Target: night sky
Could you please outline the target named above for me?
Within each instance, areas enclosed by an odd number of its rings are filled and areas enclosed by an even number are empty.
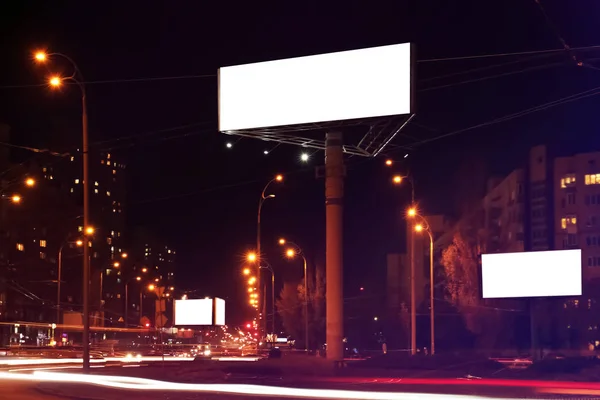
[[[263,250],[280,278],[293,279],[301,277],[301,264],[284,261],[275,240],[284,235],[302,246],[311,262],[324,262],[324,182],[315,178],[314,168],[323,163],[323,152],[316,152],[307,165],[299,161],[300,148],[281,146],[265,157],[265,143],[244,139],[226,150],[227,136],[217,133],[217,69],[221,66],[413,41],[417,47],[417,116],[395,143],[412,149],[389,155],[403,161],[397,171],[414,175],[418,201],[425,213],[453,212],[454,191],[470,179],[468,166],[484,160],[491,173],[505,174],[520,164],[532,144],[550,143],[560,146],[565,152],[600,150],[595,118],[600,97],[590,97],[432,141],[440,136],[600,86],[600,47],[586,50],[474,58],[470,56],[525,52],[562,48],[560,37],[572,48],[599,45],[600,1],[542,1],[548,20],[534,0],[447,1],[424,0],[287,2],[256,2],[160,1],[48,2],[23,0],[0,5],[1,64],[0,85],[0,121],[11,125],[14,144],[65,150],[78,145],[80,136],[80,104],[75,87],[56,93],[41,85],[47,72],[32,64],[31,51],[42,48],[67,54],[77,62],[87,83],[92,151],[111,149],[113,157],[127,160],[130,185],[128,216],[129,227],[143,225],[157,232],[178,250],[178,285],[209,295],[228,297],[236,320],[249,313],[239,272],[244,253],[255,245],[256,213],[261,188],[277,173],[286,174],[285,184],[272,186],[277,198],[265,204],[263,214]],[[375,293],[385,276],[385,253],[403,250],[402,211],[409,199],[410,189],[390,186],[390,171],[383,166],[383,158],[373,159],[349,158],[346,207],[345,278],[348,297],[362,286]],[[577,67],[571,56],[585,64]]]

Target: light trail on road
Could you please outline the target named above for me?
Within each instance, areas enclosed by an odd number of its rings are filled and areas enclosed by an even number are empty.
[[[234,395],[257,396],[265,397],[270,396],[313,399],[341,399],[364,400],[477,400],[492,399],[488,397],[464,395],[444,394],[392,392],[344,390],[330,389],[313,389],[236,384],[192,384],[168,382],[142,378],[65,373],[45,372],[39,371],[32,374],[25,374],[0,372],[0,380],[5,380],[56,383],[89,384],[107,388],[146,391],[190,392],[211,394],[220,393]]]

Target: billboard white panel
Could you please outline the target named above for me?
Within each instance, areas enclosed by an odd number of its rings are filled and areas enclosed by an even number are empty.
[[[175,300],[174,305],[174,324],[177,326],[204,325],[211,326],[213,321],[213,299],[189,299],[187,300]]]
[[[411,43],[400,44],[272,61],[219,68],[219,131],[228,131],[332,121],[406,114],[411,113]]]
[[[580,249],[567,250],[490,254],[482,254],[482,298],[511,298],[532,297],[577,296],[582,294],[582,257]]]
[[[214,300],[215,304],[215,318],[214,325],[216,325],[220,326],[225,325],[225,300],[219,298],[215,298]]]

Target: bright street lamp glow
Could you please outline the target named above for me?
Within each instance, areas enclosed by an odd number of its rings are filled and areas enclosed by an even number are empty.
[[[233,143],[227,142],[226,145],[227,148],[232,148],[233,145],[231,144]]]
[[[49,78],[49,82],[50,86],[54,87],[58,87],[62,84],[62,80],[60,77],[56,76]]]
[[[249,286],[250,285],[252,285],[256,282],[256,278],[255,277],[251,277],[248,281]]]
[[[45,52],[41,51],[39,51],[34,54],[34,56],[35,60],[39,62],[43,62],[47,60],[47,56]]]
[[[156,286],[155,288],[155,285],[151,284],[148,286],[148,290],[152,291],[155,290]]]
[[[35,184],[35,180],[31,178],[27,178],[25,182],[26,186],[33,187]]]
[[[280,238],[278,242],[280,245],[284,245],[286,242],[287,241],[283,238]]]
[[[127,258],[128,256],[128,254],[126,253],[122,253],[121,257],[123,258]]]
[[[409,208],[407,211],[407,215],[411,217],[412,217],[416,216],[417,212],[415,208],[413,207],[414,208]]]
[[[403,177],[399,175],[395,175],[392,180],[394,184],[398,184],[402,183]]]
[[[309,160],[310,156],[306,153],[302,153],[300,157],[301,161],[306,162]]]
[[[20,203],[21,199],[22,198],[18,195],[14,195],[11,197],[11,201],[14,203]]]
[[[418,223],[415,227],[415,231],[418,232],[422,232],[424,228],[423,229],[423,225],[419,224]]]
[[[391,159],[387,159],[385,162],[386,166],[392,166],[393,162]]]
[[[295,257],[296,253],[293,249],[288,249],[286,252],[286,256],[289,258],[291,258]]]
[[[264,155],[268,155],[269,153],[269,151],[268,150],[264,150],[263,153]]]
[[[78,240],[75,242],[77,246],[81,246],[83,245],[83,241],[82,240]]]
[[[138,275],[135,279],[138,281],[141,281],[141,277],[139,276]]]
[[[92,227],[88,227],[85,229],[85,233],[89,235],[92,235],[94,233],[95,229]]]
[[[249,268],[245,268],[243,271],[244,276],[245,275],[249,275],[251,271],[250,270]]]
[[[283,175],[279,174],[277,176],[276,174],[275,180],[279,182],[283,181]]]
[[[144,273],[145,273],[149,270],[145,267],[144,268],[143,267],[141,271]]]
[[[250,262],[255,262],[257,258],[257,257],[256,253],[252,252],[251,252],[247,254],[247,260]]]

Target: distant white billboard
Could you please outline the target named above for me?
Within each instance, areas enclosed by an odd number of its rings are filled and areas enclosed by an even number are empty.
[[[189,299],[187,300],[175,300],[174,305],[174,324],[177,326],[210,326],[213,322],[213,299]]]
[[[400,44],[272,61],[219,68],[219,130],[223,132],[259,128],[407,114],[411,112],[411,43]]]
[[[577,296],[582,294],[582,257],[580,249],[566,250],[489,254],[482,254],[482,298],[511,298],[534,297]]]
[[[214,316],[215,320],[214,321],[214,325],[220,326],[225,325],[225,300],[224,300],[220,298],[215,298],[214,301],[214,311],[215,309]]]

